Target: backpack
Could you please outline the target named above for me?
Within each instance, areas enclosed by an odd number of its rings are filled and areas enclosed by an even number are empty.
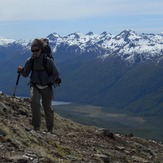
[[[52,51],[50,46],[49,45],[49,40],[47,38],[43,38],[41,39],[40,39],[42,43],[42,48],[43,46],[42,52],[46,54],[47,56],[48,57],[54,60],[53,56],[52,55]]]

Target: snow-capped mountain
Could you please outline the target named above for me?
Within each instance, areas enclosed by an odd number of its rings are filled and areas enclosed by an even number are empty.
[[[144,34],[146,33],[139,34],[133,31],[129,30],[125,30],[120,33],[121,34],[115,35],[113,35],[109,33],[105,32],[104,32],[100,34],[93,34],[92,32],[86,33],[88,34],[83,34],[79,32],[69,34],[69,35],[63,37],[56,33],[53,33],[46,37],[49,39],[50,45],[52,47],[53,53],[58,53],[82,55],[83,54],[94,55],[100,59],[104,60],[109,57],[118,57],[132,64],[136,62],[139,63],[143,61],[154,59],[155,61],[159,61],[162,58],[163,54],[163,34]],[[32,40],[19,40],[7,39],[0,37],[0,47],[6,47],[14,45],[18,45],[23,47],[22,51],[23,50],[29,50]]]
[[[92,53],[96,54],[99,58],[104,59],[108,58],[110,56],[120,57],[122,59],[130,63],[132,63],[144,61],[152,59],[156,59],[157,61],[162,57],[163,53],[163,34],[139,34],[133,31],[129,30],[124,30],[119,34],[115,36],[109,33],[105,32],[101,33],[100,35],[90,32],[85,35],[81,33],[74,33],[67,35],[69,36],[62,37],[59,35],[55,33],[54,34],[50,34],[47,38],[49,38],[54,53],[61,48],[63,49],[65,46],[64,53],[69,52],[66,50],[71,50],[72,53],[80,54],[87,53]]]
[[[8,46],[8,44],[12,44],[16,41],[13,39],[9,39],[1,37],[0,38],[0,46]]]
[[[17,40],[6,38],[0,37],[0,44],[1,48],[2,46],[6,47],[11,46],[14,44],[18,44],[22,46],[29,46],[29,44],[33,41],[31,40]]]
[[[94,34],[91,32],[84,34],[78,32],[69,34],[69,35],[63,37],[56,33],[53,33],[47,36],[54,54],[54,58],[62,77],[62,84],[57,93],[57,100],[68,101],[98,105],[102,105],[113,108],[119,109],[134,110],[134,113],[141,110],[145,115],[147,110],[151,110],[151,115],[155,114],[162,115],[163,102],[162,101],[163,96],[162,94],[163,86],[162,88],[163,78],[163,65],[161,61],[163,58],[163,34],[144,34],[146,33],[139,34],[130,30],[125,30],[116,36],[106,32],[99,34]],[[0,90],[12,95],[13,86],[14,86],[17,74],[17,69],[18,65],[23,65],[27,59],[27,58],[31,56],[30,48],[32,40],[19,40],[7,39],[0,37],[0,54],[1,58],[0,63],[0,73],[1,75]],[[24,96],[28,96],[28,87],[29,80],[25,81],[21,78],[18,95]],[[156,109],[156,113],[152,111]]]

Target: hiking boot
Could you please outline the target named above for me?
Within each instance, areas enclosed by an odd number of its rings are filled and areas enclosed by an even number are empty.
[[[35,132],[36,131],[40,131],[40,127],[34,127]]]
[[[48,133],[54,134],[53,133],[53,128],[48,128]]]

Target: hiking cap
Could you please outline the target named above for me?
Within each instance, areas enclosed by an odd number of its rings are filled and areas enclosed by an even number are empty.
[[[42,41],[39,39],[34,39],[32,43],[31,48],[32,50],[32,46],[33,47],[36,46],[34,47],[39,47],[39,49],[42,49],[43,45],[42,46]]]

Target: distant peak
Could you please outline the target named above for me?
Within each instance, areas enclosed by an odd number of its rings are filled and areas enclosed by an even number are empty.
[[[13,39],[4,38],[0,36],[0,45],[5,45],[10,44],[15,42],[15,40]]]
[[[136,34],[136,32],[132,30],[128,29],[124,30],[119,34]]]
[[[102,35],[107,35],[107,32],[105,31],[100,34]]]
[[[126,40],[130,37],[134,37],[135,38],[140,36],[134,31],[128,29],[121,32],[121,33],[116,36],[116,38],[124,38]]]
[[[93,35],[93,32],[89,32],[85,35]]]
[[[73,32],[75,33],[71,33],[67,36],[73,35],[78,36],[82,33],[78,32]]]
[[[79,39],[82,34],[83,33],[78,32],[72,33],[67,36],[70,37],[74,39]]]
[[[56,33],[53,33],[49,35],[46,37],[50,40],[54,40],[53,41],[57,39],[58,38],[60,38],[60,35]]]
[[[58,33],[54,32],[53,35],[55,37],[60,37],[60,35]]]

